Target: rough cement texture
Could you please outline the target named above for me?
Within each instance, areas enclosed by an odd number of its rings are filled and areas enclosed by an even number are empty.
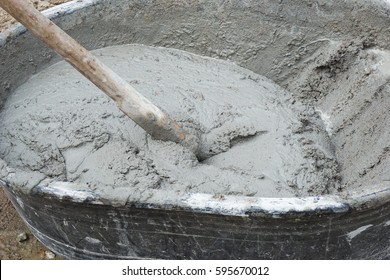
[[[288,93],[268,79],[230,63],[198,56],[177,50],[136,45],[127,45],[107,48],[97,51],[97,55],[137,89],[184,125],[201,127],[204,143],[215,155],[201,162],[190,151],[175,143],[154,140],[120,112],[111,100],[97,89],[70,66],[62,62],[52,66],[33,77],[16,91],[8,100],[1,113],[0,156],[3,160],[2,177],[18,185],[23,185],[29,188],[54,180],[82,183],[105,193],[111,190],[128,188],[132,199],[144,200],[148,189],[156,189],[179,193],[183,192],[275,197],[314,195],[335,192],[338,187],[338,167],[329,138],[319,116],[314,109],[291,99]]]
[[[390,181],[390,89],[389,85],[390,77],[390,54],[388,50],[373,47],[365,38],[343,42],[325,40],[323,47],[317,49],[315,53],[301,65],[301,72],[297,77],[295,81],[286,86],[293,94],[297,98],[305,103],[315,104],[316,108],[322,118],[335,150],[336,157],[340,167],[341,187],[347,191],[362,192],[371,185],[380,185]]]

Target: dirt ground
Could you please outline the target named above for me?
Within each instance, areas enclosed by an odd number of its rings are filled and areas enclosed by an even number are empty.
[[[11,203],[5,195],[4,190],[0,187],[0,260],[35,259],[35,260],[44,259],[58,258],[51,252],[41,244],[39,242],[31,233],[21,219]]]
[[[28,0],[28,1],[33,3],[36,8],[38,8],[38,10],[42,10],[47,9],[56,5],[61,4],[65,2],[69,2],[71,0]],[[9,15],[2,9],[0,7],[0,31],[4,30],[16,22],[16,20],[14,19]]]
[[[0,260],[14,259],[60,259],[42,245],[31,233],[19,216],[12,204],[5,195],[4,190],[0,187]],[[46,9],[62,3],[70,1],[71,0],[28,0],[31,2],[40,10]],[[13,18],[0,8],[0,32],[4,30],[16,22]]]

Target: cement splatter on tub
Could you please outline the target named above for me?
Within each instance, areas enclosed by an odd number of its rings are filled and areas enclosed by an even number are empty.
[[[270,197],[290,197],[308,195],[317,195],[336,192],[339,186],[338,166],[329,137],[319,113],[316,109],[292,99],[288,93],[268,79],[228,62],[203,57],[172,49],[148,47],[139,45],[122,45],[94,51],[104,62],[153,102],[187,127],[199,126],[204,134],[204,143],[215,155],[200,163],[192,152],[175,143],[154,140],[127,117],[120,112],[113,102],[65,62],[58,63],[37,74],[13,93],[7,101],[0,115],[0,173],[6,180],[30,189],[39,184],[46,184],[52,181],[65,181],[89,185],[90,189],[108,197],[111,193],[120,192],[133,200],[148,201],[156,189],[160,194],[167,190],[166,196],[187,193],[200,193]]]

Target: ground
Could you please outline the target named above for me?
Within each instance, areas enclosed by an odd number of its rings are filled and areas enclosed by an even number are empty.
[[[13,206],[6,196],[3,189],[0,187],[0,260],[13,259],[48,259],[57,258],[34,237],[20,218]],[[70,1],[68,0],[28,0],[31,2],[40,10],[46,9],[58,4]],[[16,22],[13,18],[0,8],[0,32],[4,30]],[[21,239],[26,239],[19,236],[26,235],[27,239],[25,240],[19,240]]]
[[[40,10],[43,10],[65,2],[69,2],[71,0],[27,0],[34,4],[34,6]],[[12,17],[8,15],[5,11],[0,8],[0,31],[1,31],[7,28],[16,22]]]
[[[5,195],[4,190],[0,187],[0,260],[15,259],[49,259],[55,256],[46,248],[34,237],[20,218],[18,214],[15,210],[12,204]],[[23,241],[19,241],[19,235],[24,235],[26,233],[27,239]]]

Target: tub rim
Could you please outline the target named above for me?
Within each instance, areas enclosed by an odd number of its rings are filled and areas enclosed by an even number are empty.
[[[184,194],[176,198],[175,202],[169,201],[162,203],[152,202],[154,201],[143,202],[131,200],[110,200],[92,191],[85,185],[68,182],[55,181],[48,184],[39,184],[30,189],[24,189],[14,185],[4,180],[0,179],[0,184],[18,198],[21,194],[51,200],[56,200],[62,203],[71,203],[76,205],[93,206],[99,207],[102,206],[117,208],[127,208],[190,211],[196,213],[202,213],[232,216],[259,216],[273,218],[289,218],[307,216],[317,216],[320,214],[332,214],[336,215],[353,211],[358,212],[380,207],[390,202],[390,184],[375,185],[371,185],[371,188],[377,188],[374,192],[352,193],[343,196],[339,195],[306,196],[300,197],[254,197],[235,195],[215,195],[204,193],[194,193]],[[156,193],[166,193],[166,190],[155,190]]]

